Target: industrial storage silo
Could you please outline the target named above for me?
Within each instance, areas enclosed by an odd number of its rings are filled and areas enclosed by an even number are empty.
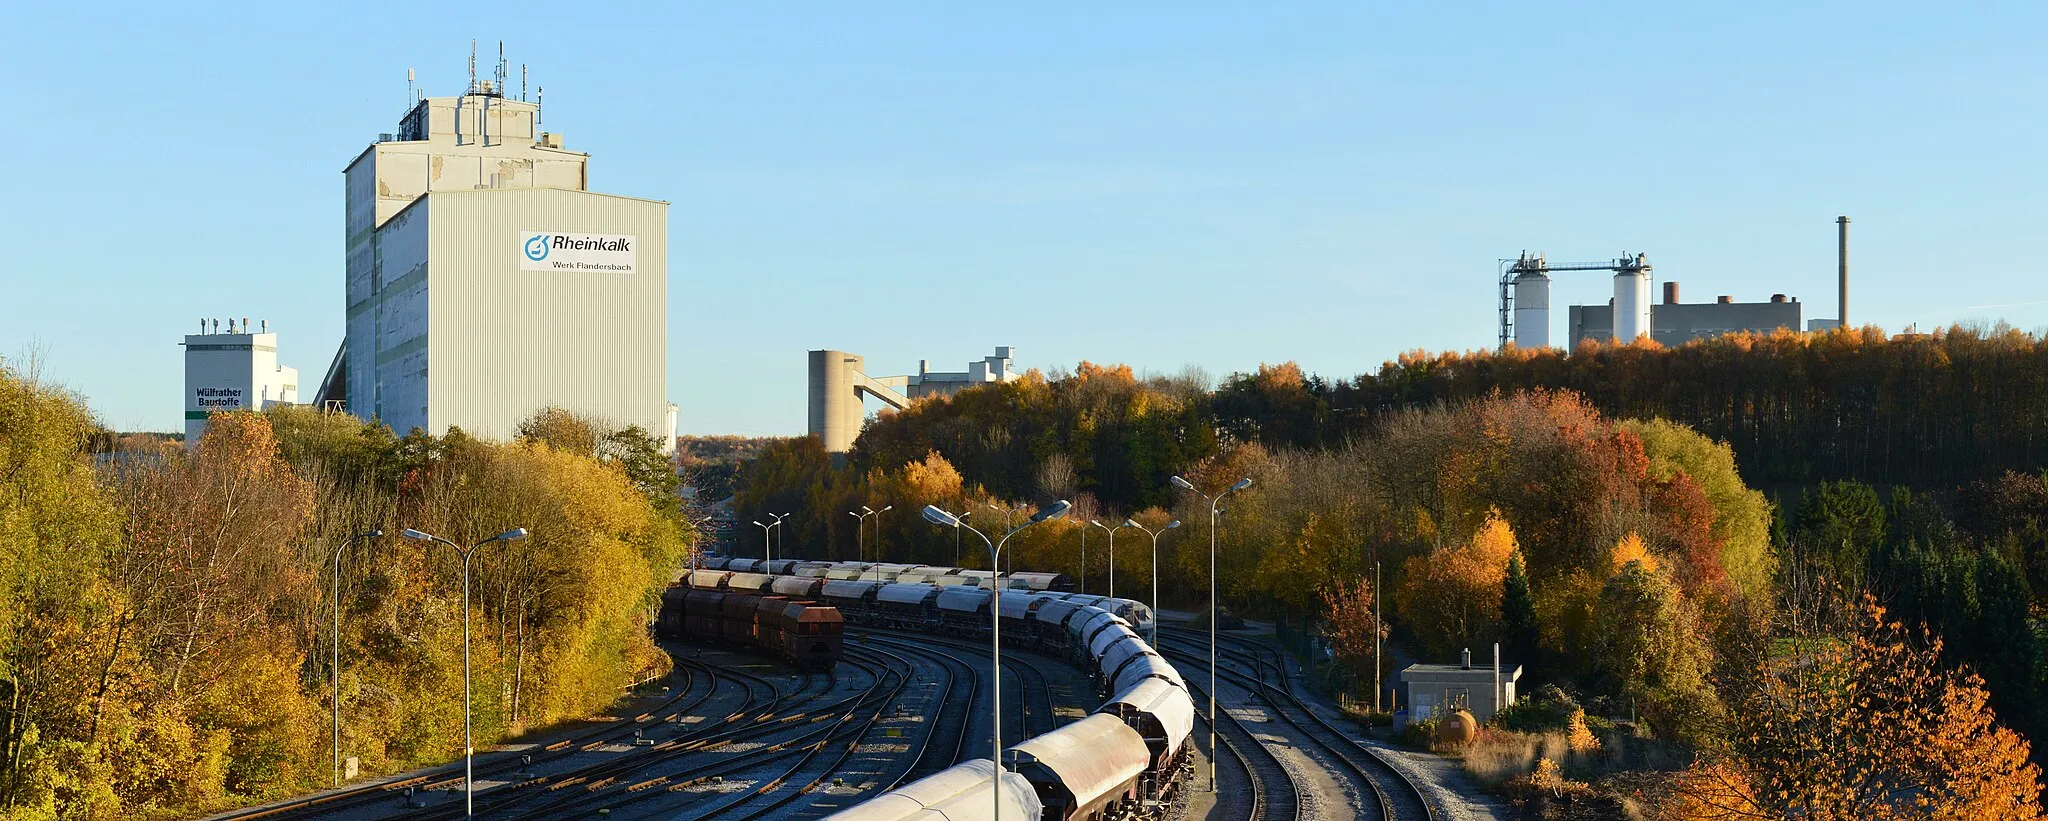
[[[1619,342],[1632,342],[1639,336],[1651,334],[1653,329],[1651,313],[1653,304],[1650,268],[1639,254],[1633,265],[1619,267],[1614,278],[1613,318],[1612,324],[1614,339]]]
[[[1538,271],[1525,271],[1513,279],[1514,319],[1514,344],[1521,348],[1548,348],[1548,291],[1550,279],[1547,275]]]

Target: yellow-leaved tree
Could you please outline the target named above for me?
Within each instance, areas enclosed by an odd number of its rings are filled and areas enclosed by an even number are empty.
[[[1476,531],[1468,544],[1439,548],[1426,555],[1412,557],[1403,564],[1402,579],[1395,592],[1395,603],[1408,629],[1414,633],[1427,652],[1438,658],[1454,657],[1460,650],[1490,643],[1500,635],[1501,603],[1509,561],[1519,548],[1511,526],[1494,510]]]

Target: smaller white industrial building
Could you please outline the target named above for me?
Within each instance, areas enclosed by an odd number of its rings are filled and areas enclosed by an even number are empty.
[[[1446,716],[1460,709],[1468,711],[1481,725],[1490,720],[1501,706],[1516,702],[1516,683],[1523,672],[1520,665],[1502,664],[1497,657],[1493,665],[1474,667],[1469,649],[1462,651],[1460,664],[1413,664],[1402,670],[1398,676],[1406,688],[1409,722]]]
[[[277,365],[277,334],[268,331],[266,320],[252,334],[249,319],[243,318],[238,326],[235,319],[227,319],[227,332],[220,332],[221,319],[201,320],[201,333],[184,336],[185,360],[185,446],[194,449],[204,433],[211,413],[244,410],[259,411],[276,404],[297,404],[298,370]]]

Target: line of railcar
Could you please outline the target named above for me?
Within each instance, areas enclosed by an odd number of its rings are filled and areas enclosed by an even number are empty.
[[[1000,583],[1006,593],[1013,590],[1032,592],[1073,594],[1074,580],[1068,574],[1052,572],[1015,572],[1003,573],[943,566],[845,561],[833,562],[792,559],[770,560],[732,558],[712,555],[701,558],[698,571],[727,572],[757,576],[789,576],[839,581],[922,584],[943,587],[961,586],[988,589]],[[1130,599],[1091,595],[1079,600],[1110,611],[1124,618],[1142,632],[1151,629],[1153,617],[1149,605]]]
[[[917,566],[793,561],[785,564],[733,559],[690,574],[687,583],[707,593],[759,584],[747,575],[781,570],[765,589],[832,607],[846,623],[987,638],[994,596],[987,586],[999,579],[1006,582],[999,612],[1006,644],[1062,655],[1093,672],[1107,698],[1094,715],[1004,750],[1003,815],[1007,818],[1041,818],[1050,821],[1139,818],[1164,807],[1187,773],[1187,746],[1194,722],[1194,704],[1179,673],[1138,636],[1154,615],[1139,602],[1071,593],[1061,574],[994,574]],[[970,761],[833,815],[837,821],[892,821],[991,818],[993,808],[990,760]]]
[[[801,671],[830,672],[843,655],[844,618],[835,608],[824,604],[739,589],[703,589],[680,584],[664,591],[662,605],[657,615],[656,628],[660,635],[750,647],[779,656]]]

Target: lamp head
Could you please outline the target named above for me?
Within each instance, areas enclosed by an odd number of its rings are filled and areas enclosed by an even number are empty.
[[[922,517],[927,521],[934,524],[945,526],[958,526],[960,522],[958,518],[934,505],[926,505],[922,511]]]
[[[758,526],[766,527],[767,526],[757,520],[752,521],[752,523]]]
[[[1071,503],[1066,500],[1060,500],[1031,516],[1034,523],[1064,517],[1071,508]]]
[[[888,505],[876,512],[885,512],[893,509],[893,505]]]
[[[859,519],[865,518],[861,514],[853,511],[847,511],[847,515],[852,515]]]
[[[1184,490],[1193,491],[1194,489],[1193,485],[1183,478],[1177,475],[1170,477],[1170,483],[1174,486]]]
[[[862,513],[872,513],[873,511],[869,506],[863,505],[861,508]]]
[[[402,536],[407,539],[417,541],[432,541],[435,537],[422,531],[410,528],[407,528],[402,531]]]
[[[1163,529],[1167,530],[1174,529],[1180,526],[1181,522],[1177,519],[1168,523]]]
[[[1127,527],[1141,527],[1132,519],[1127,518],[1123,525]]]
[[[365,538],[376,539],[382,538],[385,535],[383,529],[373,529],[364,534]]]
[[[1234,493],[1236,491],[1241,491],[1252,486],[1252,479],[1247,477],[1232,486],[1231,489]]]
[[[511,541],[521,540],[527,538],[529,534],[527,529],[520,527],[505,532],[493,537],[494,540]]]

